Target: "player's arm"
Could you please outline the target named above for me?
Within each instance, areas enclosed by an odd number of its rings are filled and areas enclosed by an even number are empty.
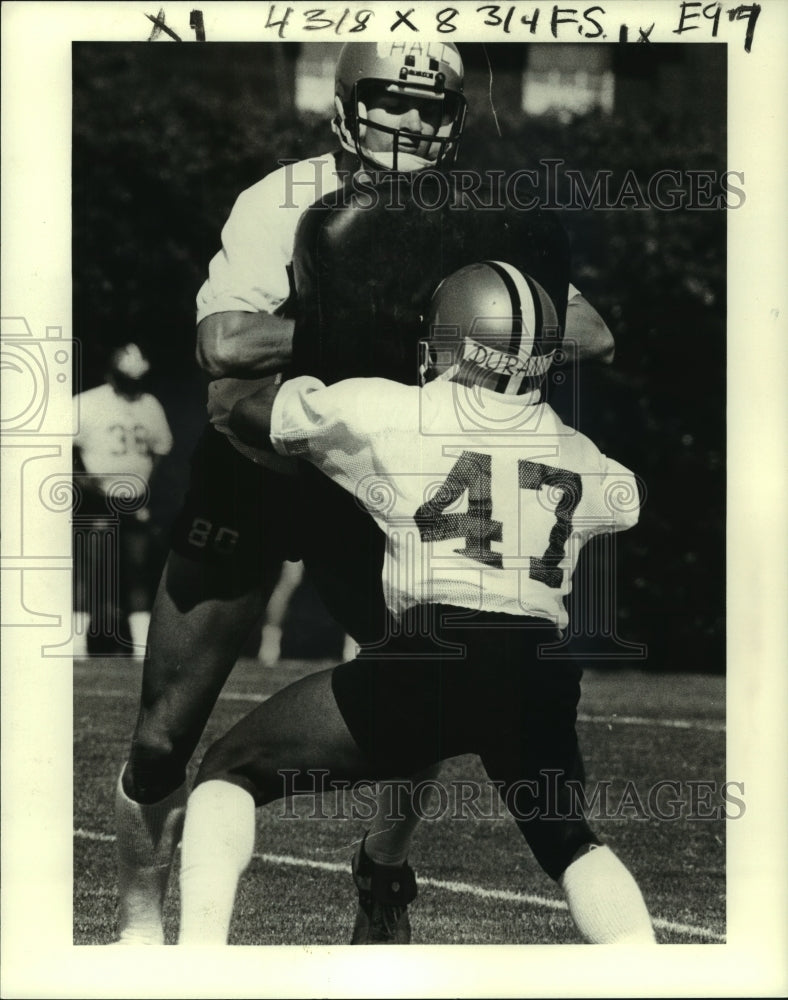
[[[159,470],[161,466],[162,462],[164,456],[159,454],[151,454],[151,472],[150,477],[151,481],[156,475],[158,469]]]
[[[331,454],[336,451],[352,453],[374,419],[375,404],[379,404],[383,393],[408,389],[380,379],[353,379],[341,381],[329,387],[313,376],[300,376],[279,386],[278,379],[267,379],[257,391],[238,400],[231,409],[229,425],[234,434],[245,443],[258,448],[267,447],[284,456],[303,457],[321,469],[324,462],[332,463]]]
[[[82,456],[82,451],[81,447],[74,445],[72,448],[72,469],[73,473],[83,476],[87,476],[87,471]]]
[[[271,378],[266,380],[258,390],[238,400],[232,407],[228,420],[229,428],[240,441],[252,447],[274,451],[270,436],[273,405],[279,390],[278,379]]]
[[[148,394],[145,398],[147,409],[146,417],[147,421],[148,445],[155,465],[159,459],[169,454],[173,446],[172,432],[163,407],[157,398]]]
[[[567,305],[565,339],[569,361],[575,360],[579,363],[594,362],[607,365],[612,363],[615,352],[615,345],[612,333],[603,319],[590,303],[581,294],[576,293],[569,300]]]
[[[604,478],[602,482],[602,494],[605,501],[605,514],[613,519],[613,531],[627,530],[638,523],[641,505],[645,498],[645,485],[633,472],[615,460],[603,455],[604,465]]]
[[[99,476],[92,474],[88,472],[84,462],[82,449],[78,446],[72,447],[72,472],[78,481],[78,490],[93,495],[102,495],[101,480]]]
[[[214,378],[229,377],[254,378],[280,371],[291,362],[294,320],[264,312],[226,311],[207,315],[198,323],[196,355],[199,365]]]
[[[88,474],[83,455],[85,444],[84,425],[88,418],[80,411],[85,394],[72,397],[72,472],[79,481],[79,488],[86,491],[100,493],[99,481],[97,477]]]
[[[197,294],[197,329],[196,358],[201,367],[213,378],[231,377],[250,379],[280,371],[290,363],[294,321],[281,315],[280,308],[292,291],[287,269],[292,249],[290,227],[293,218],[281,212],[282,180],[278,170],[239,195],[222,232],[222,248],[209,263],[208,278]]]

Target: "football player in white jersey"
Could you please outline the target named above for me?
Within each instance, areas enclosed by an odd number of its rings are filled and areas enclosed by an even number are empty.
[[[282,773],[289,774],[289,794],[312,790],[316,772],[345,783],[408,776],[444,758],[477,753],[541,866],[562,888],[580,934],[592,943],[654,943],[652,925],[639,888],[622,862],[595,837],[571,792],[583,775],[575,728],[581,670],[576,664],[539,659],[539,647],[568,624],[564,603],[581,546],[595,533],[622,531],[636,524],[641,500],[634,475],[568,426],[541,399],[541,385],[560,344],[558,319],[549,296],[535,281],[504,262],[489,261],[463,268],[442,282],[434,295],[430,339],[425,342],[422,388],[376,378],[342,380],[328,387],[312,376],[296,377],[277,390],[269,385],[241,401],[230,419],[237,433],[252,444],[269,438],[280,455],[299,455],[356,497],[388,536],[382,582],[392,619],[386,641],[362,648],[358,658],[290,685],[253,711],[207,751],[189,801],[183,838],[181,944],[226,944],[237,881],[252,858],[256,807],[283,797]]]
[[[209,389],[210,424],[193,458],[191,485],[173,532],[172,547],[154,605],[139,718],[115,797],[119,864],[121,941],[156,944],[162,940],[161,909],[186,799],[185,772],[213,706],[247,636],[265,608],[284,561],[301,558],[299,505],[303,502],[291,459],[240,442],[228,422],[234,407],[290,363],[294,322],[289,313],[291,288],[288,275],[297,225],[307,207],[342,184],[358,168],[410,171],[450,164],[457,152],[465,118],[462,60],[454,44],[348,43],[340,51],[335,78],[336,114],[332,123],[341,148],[326,155],[281,167],[240,195],[223,230],[221,251],[211,261],[207,280],[197,297],[197,357],[214,380]],[[404,818],[390,823],[380,808],[367,841],[363,872],[375,872],[374,884],[405,885],[408,843],[418,818],[403,802]],[[405,895],[379,903],[358,871],[359,908],[353,943],[404,942],[410,938]],[[582,360],[612,358],[612,336],[602,320],[579,294],[573,294],[567,324]],[[357,622],[340,622],[356,639]]]
[[[77,493],[74,522],[85,543],[78,546],[81,557],[75,558],[75,587],[74,656],[85,655],[88,650],[87,635],[91,620],[97,643],[103,643],[105,653],[121,649],[122,630],[117,619],[118,611],[127,623],[134,652],[141,657],[145,649],[151,603],[150,582],[150,546],[149,483],[157,462],[172,449],[172,435],[162,406],[154,396],[144,391],[142,379],[151,367],[138,346],[132,342],[113,351],[105,383],[73,397],[74,452]],[[91,532],[106,532],[115,528],[118,533],[118,608],[112,595],[116,585],[105,578],[101,556],[93,562],[91,549],[86,540]],[[88,600],[89,591],[94,593],[93,603]]]

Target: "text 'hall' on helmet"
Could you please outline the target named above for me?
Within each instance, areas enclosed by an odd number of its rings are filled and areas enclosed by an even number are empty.
[[[356,155],[365,166],[401,171],[411,171],[449,165],[456,157],[466,115],[466,103],[463,94],[463,63],[457,47],[449,42],[389,41],[385,42],[350,42],[342,47],[335,71],[335,116],[331,124],[344,149]],[[427,125],[415,128],[404,112],[415,105]],[[387,123],[385,115],[372,115],[375,106],[391,108],[393,118],[400,118],[393,124]]]

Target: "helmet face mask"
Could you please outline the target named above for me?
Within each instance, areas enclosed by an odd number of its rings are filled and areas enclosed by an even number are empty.
[[[348,43],[343,48],[336,69],[335,99],[336,115],[331,125],[344,149],[356,155],[365,166],[396,171],[410,171],[449,165],[456,158],[465,118],[466,106],[462,91],[463,70],[459,52],[450,44]]]
[[[373,160],[376,165],[395,170],[419,169],[412,165],[414,159],[423,160],[423,166],[438,166],[453,160],[457,150],[462,115],[459,95],[447,94],[439,99],[398,93],[396,88],[379,81],[363,81],[355,86],[355,141],[357,155],[364,161]],[[404,118],[406,123],[412,121],[414,115],[421,126],[418,130],[399,124],[386,124],[387,120],[397,123]]]
[[[458,365],[459,331],[455,328],[437,330],[433,328],[429,339],[423,339],[418,342],[419,360],[419,377],[418,384],[423,387],[433,381],[440,379],[449,379],[458,371]]]

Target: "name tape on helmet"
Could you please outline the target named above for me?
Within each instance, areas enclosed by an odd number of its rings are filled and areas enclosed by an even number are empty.
[[[488,347],[469,338],[465,338],[463,349],[463,361],[468,361],[486,370],[502,375],[510,375],[516,377],[541,377],[550,369],[555,351],[540,355],[535,355],[526,359]]]
[[[454,72],[461,75],[463,71],[462,61],[458,51],[452,46],[446,43],[438,42],[421,42],[417,41],[409,42],[400,41],[396,42],[377,42],[377,53],[379,58],[386,59],[391,58],[404,60],[409,57],[435,60],[446,65]]]

